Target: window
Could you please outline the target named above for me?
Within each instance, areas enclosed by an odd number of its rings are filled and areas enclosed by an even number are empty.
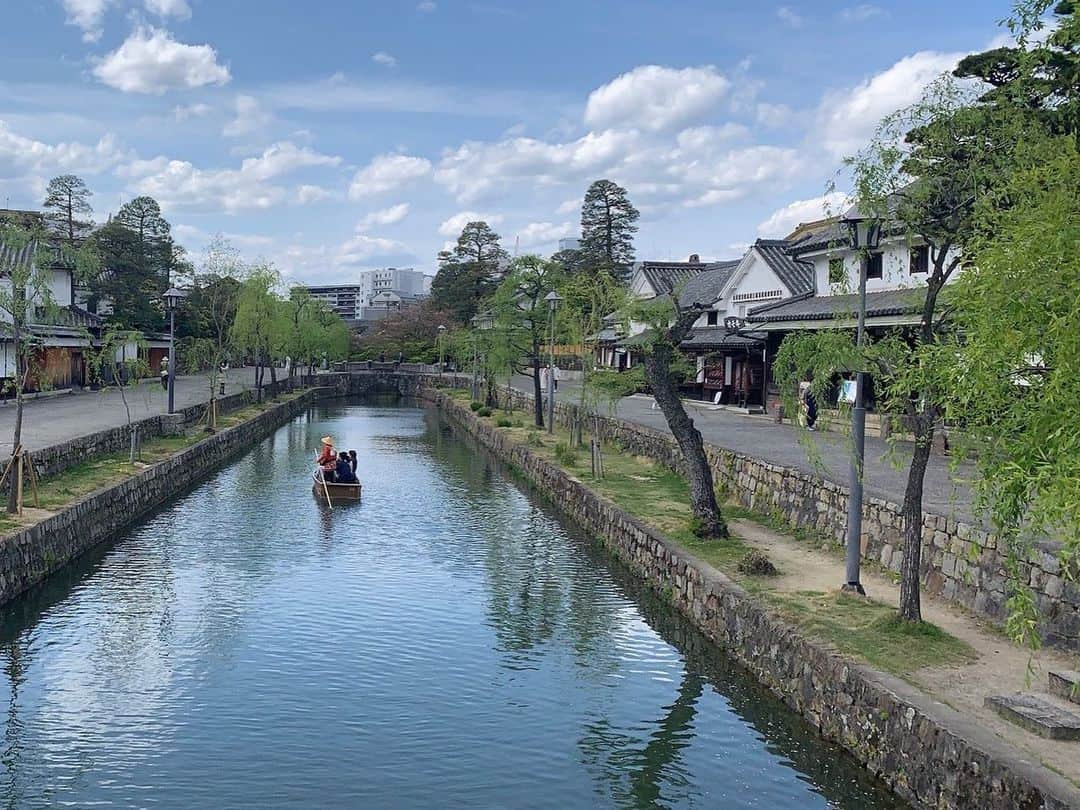
[[[927,273],[929,268],[929,246],[919,246],[911,249],[909,266],[911,274]]]
[[[846,278],[843,258],[831,258],[828,263],[828,280],[830,284],[840,284],[844,282]]]
[[[870,253],[867,268],[867,279],[883,279],[883,254],[879,252]]]
[[[707,313],[707,325],[712,326],[716,326],[718,323],[718,311],[712,310]]]

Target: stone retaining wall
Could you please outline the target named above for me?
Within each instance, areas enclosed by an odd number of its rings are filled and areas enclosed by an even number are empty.
[[[71,440],[33,451],[31,455],[38,476],[52,476],[88,459],[112,453],[125,452],[130,448],[130,429],[125,425],[84,435]],[[173,420],[183,425],[194,425],[205,418],[207,403],[180,408],[174,416],[156,415],[135,421],[134,425],[142,441],[166,435],[172,431]],[[217,398],[219,416],[255,402],[255,394],[249,390]],[[281,380],[275,386],[264,385],[264,395],[270,397],[292,390],[295,384],[295,380]],[[75,395],[82,397],[94,397],[93,393]]]
[[[700,629],[830,739],[841,744],[900,795],[919,806],[938,808],[1046,808],[1055,810],[1080,806],[1080,792],[1058,775],[1019,760],[988,733],[971,725],[953,710],[931,700],[899,680],[854,663],[810,641],[747,595],[740,586],[689,554],[556,467],[436,390],[424,394],[495,455],[515,468],[552,503],[597,538],[634,573],[667,598]]]
[[[322,389],[310,389],[297,397],[274,406],[242,424],[223,430],[115,485],[106,487],[82,498],[51,517],[0,540],[0,606],[39,582],[51,573],[95,545],[109,539],[147,512],[159,506],[198,481],[230,458],[239,453],[300,413],[323,394]]]
[[[707,444],[705,449],[716,480],[740,504],[757,512],[777,517],[793,528],[807,529],[842,546],[846,539],[848,488],[814,475]],[[1005,619],[1007,598],[1004,559],[998,552],[996,536],[980,527],[928,512],[923,515],[923,583],[925,590],[999,622]],[[1032,589],[1043,621],[1040,631],[1046,643],[1072,650],[1080,650],[1080,588],[1064,579],[1053,545],[1035,546],[1020,571]],[[867,496],[864,500],[862,544],[864,556],[897,573],[903,560],[903,523],[899,504]],[[645,456],[681,473],[682,454],[668,433],[610,417],[599,417],[600,438],[637,455]],[[556,422],[566,427],[573,419],[574,405],[556,405]],[[532,397],[517,391],[510,391],[515,408],[532,408]]]

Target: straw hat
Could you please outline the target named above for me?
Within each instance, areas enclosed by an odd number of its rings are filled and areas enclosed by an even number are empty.
[[[329,436],[324,436],[321,440],[321,444],[329,446],[333,446],[333,439]]]

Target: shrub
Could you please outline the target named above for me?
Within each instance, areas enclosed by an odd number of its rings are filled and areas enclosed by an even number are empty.
[[[472,401],[470,404],[470,409],[475,412],[479,411],[484,406],[482,402],[476,401]]]
[[[756,550],[750,550],[741,558],[737,564],[737,570],[745,574],[764,576],[773,576],[779,573],[776,567],[764,553]]]
[[[507,428],[515,426],[513,421],[505,417],[501,417],[496,422],[497,426],[501,428]]]
[[[481,417],[490,417],[493,412],[491,408],[486,406],[482,406],[476,410],[477,415]]]
[[[558,442],[555,446],[555,456],[558,461],[565,466],[572,466],[576,464],[577,460],[577,451],[565,442]]]
[[[539,447],[544,446],[539,431],[532,430],[527,434],[526,441],[527,444],[532,447]]]

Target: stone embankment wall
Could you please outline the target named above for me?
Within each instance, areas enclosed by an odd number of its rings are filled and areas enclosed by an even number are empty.
[[[31,455],[38,476],[53,476],[85,460],[108,454],[127,451],[130,445],[130,428],[125,425],[84,435],[71,440],[33,451]],[[167,435],[174,430],[173,425],[191,426],[205,419],[207,407],[205,403],[178,409],[174,416],[156,415],[133,422],[141,441]],[[217,404],[219,416],[255,402],[255,394],[249,390],[217,398]],[[264,386],[264,397],[273,397],[291,390],[297,383],[297,377]],[[80,397],[93,397],[93,393],[83,393]]]
[[[51,573],[95,545],[109,539],[147,512],[159,506],[198,481],[230,458],[253,444],[303,411],[324,392],[319,389],[312,389],[272,407],[240,425],[223,430],[115,485],[106,487],[82,498],[60,512],[32,526],[0,540],[0,605],[41,581]]]
[[[706,444],[706,452],[716,480],[740,505],[779,518],[792,527],[810,530],[842,546],[846,538],[848,488],[814,475]],[[996,535],[976,526],[932,513],[923,513],[923,581],[926,591],[1000,622],[1005,618],[1007,593],[1003,554],[999,553]],[[1067,649],[1080,650],[1080,587],[1065,580],[1053,546],[1036,546],[1019,570],[1033,591],[1043,622],[1041,629],[1045,642]],[[903,526],[900,505],[871,497],[864,498],[862,554],[899,573],[903,556]],[[600,438],[636,454],[651,458],[671,469],[681,472],[682,454],[668,433],[609,417],[598,418]],[[572,406],[556,405],[556,422],[567,426],[574,417]],[[512,390],[515,408],[532,408],[532,397]]]
[[[569,475],[447,397],[433,391],[426,394],[460,426],[525,477],[540,493],[604,544],[615,557],[673,603],[705,633],[830,739],[840,743],[903,797],[917,805],[932,808],[1063,808],[1080,806],[1080,793],[1060,776],[1018,760],[991,735],[971,725],[951,709],[927,698],[902,681],[857,665],[807,639],[746,594],[742,588],[600,496]]]

